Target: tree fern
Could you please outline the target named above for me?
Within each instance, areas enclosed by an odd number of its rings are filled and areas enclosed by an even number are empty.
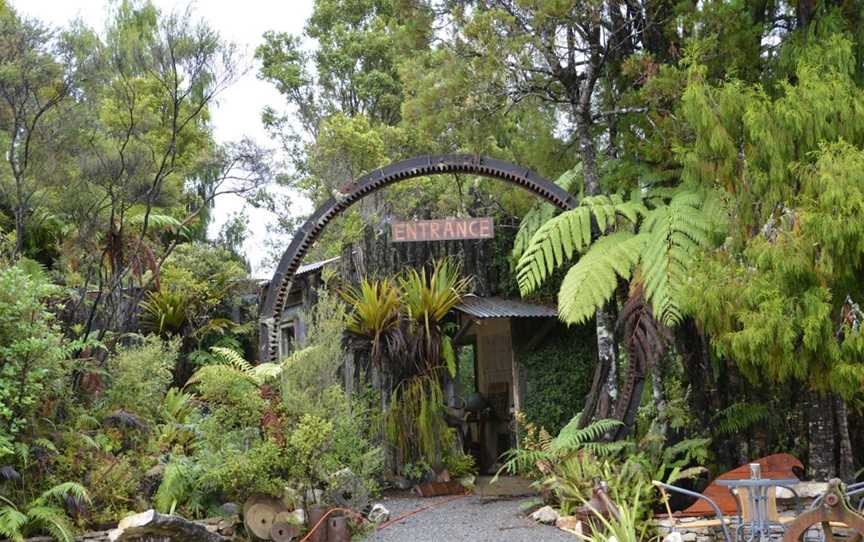
[[[647,233],[648,238],[640,257],[646,297],[653,306],[653,311],[658,320],[670,327],[678,324],[682,317],[680,306],[681,293],[680,289],[687,279],[687,272],[699,250],[710,245],[712,225],[709,216],[701,210],[703,199],[698,193],[687,191],[679,191],[667,205],[658,205],[646,217],[641,231]]]
[[[681,289],[687,278],[687,273],[697,253],[709,245],[718,226],[717,211],[704,210],[705,194],[685,189],[660,189],[652,192],[643,199],[637,193],[627,202],[617,195],[584,198],[579,207],[551,219],[536,232],[517,265],[517,279],[523,296],[534,291],[554,270],[568,262],[577,253],[584,252],[567,273],[559,291],[559,316],[566,323],[583,323],[610,300],[620,279],[629,281],[635,268],[639,268],[644,287],[646,300],[651,304],[655,317],[666,326],[676,326],[682,318]],[[601,237],[594,242],[591,234],[598,232]]]

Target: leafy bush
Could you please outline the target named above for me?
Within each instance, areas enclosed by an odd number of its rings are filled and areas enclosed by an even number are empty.
[[[237,502],[241,502],[251,495],[260,493],[278,497],[282,496],[286,487],[290,485],[294,461],[283,447],[272,441],[267,440],[260,442],[243,452],[224,456],[218,463],[205,462],[207,468],[202,477],[202,485],[209,490]]]
[[[61,334],[54,322],[54,316],[45,303],[59,292],[57,287],[53,286],[39,273],[28,273],[20,265],[0,269],[0,444],[4,440],[9,442],[29,425],[48,395],[52,395],[50,388],[61,386],[69,370],[66,358],[78,345],[74,342],[64,342]],[[11,453],[9,447],[0,447],[0,458]]]
[[[521,448],[510,450],[504,456],[505,462],[499,473],[523,474],[533,478],[537,487],[546,491],[565,514],[570,514],[574,509],[590,499],[592,489],[599,479],[608,482],[612,498],[617,502],[643,503],[638,511],[638,518],[645,517],[657,496],[651,484],[654,479],[671,483],[701,474],[705,469],[699,466],[707,459],[707,439],[688,439],[668,447],[665,437],[651,432],[638,441],[605,441],[603,437],[622,423],[615,420],[599,420],[579,429],[579,416],[574,417],[555,438],[543,429],[532,424],[520,413],[516,420],[524,426],[525,434]]]
[[[138,345],[124,348],[108,359],[107,368],[111,378],[110,386],[105,395],[103,407],[109,411],[122,410],[137,415],[149,422],[158,419],[163,398],[172,380],[172,371],[177,355],[177,342],[162,342],[158,337],[147,337]]]

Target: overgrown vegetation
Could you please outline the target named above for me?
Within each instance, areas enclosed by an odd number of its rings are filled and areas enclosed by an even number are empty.
[[[0,369],[0,536],[15,539],[44,533],[69,542],[77,529],[112,526],[121,515],[151,507],[197,518],[258,492],[302,504],[317,496],[333,498],[346,475],[375,495],[386,470],[416,481],[445,468],[456,478],[469,478],[477,467],[444,421],[444,390],[457,369],[448,314],[468,287],[451,258],[420,269],[438,250],[417,249],[417,270],[337,286],[327,281],[306,324],[306,340],[280,363],[258,364],[257,283],[242,252],[247,214],[234,215],[219,234],[208,237],[215,200],[228,193],[281,214],[269,240],[278,254],[302,218],[286,213],[298,191],[316,204],[339,195],[347,182],[394,161],[423,154],[458,153],[509,160],[553,180],[572,196],[573,209],[560,212],[510,183],[462,174],[420,178],[371,194],[321,235],[310,256],[345,254],[344,245],[407,217],[486,216],[495,219],[497,240],[453,249],[474,252],[478,292],[556,302],[562,322],[580,326],[578,353],[560,334],[517,355],[529,378],[522,448],[508,454],[506,470],[531,475],[550,500],[567,512],[582,504],[593,480],[604,477],[627,513],[607,527],[624,542],[654,503],[650,481],[691,477],[704,465],[716,472],[773,452],[794,452],[815,479],[856,476],[864,447],[864,311],[864,193],[860,172],[864,166],[864,12],[857,2],[771,2],[673,1],[591,2],[315,0],[302,37],[267,31],[255,52],[260,78],[274,85],[286,104],[264,110],[262,121],[278,149],[265,149],[246,138],[216,143],[212,103],[245,73],[239,51],[190,10],[166,14],[145,0],[109,2],[104,29],[79,22],[55,29],[27,16],[27,3],[0,0]]]

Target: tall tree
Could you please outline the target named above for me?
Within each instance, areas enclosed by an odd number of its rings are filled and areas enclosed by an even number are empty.
[[[859,398],[864,365],[860,328],[862,241],[862,194],[858,173],[864,158],[864,132],[859,118],[864,107],[864,91],[857,82],[858,50],[841,11],[826,6],[808,25],[788,37],[778,57],[795,69],[775,71],[780,78],[768,87],[752,86],[736,80],[715,85],[706,80],[707,68],[698,62],[692,65],[682,110],[693,130],[693,137],[682,149],[685,179],[725,191],[729,204],[730,239],[692,271],[691,310],[711,335],[716,351],[734,361],[751,382],[802,381],[812,391],[803,410],[808,417],[811,475],[851,475],[851,453],[845,405],[836,396],[849,400]]]
[[[205,231],[206,214],[214,198],[224,193],[247,194],[257,192],[269,179],[268,154],[247,141],[218,148],[212,139],[208,122],[210,104],[239,75],[236,49],[201,21],[196,21],[190,12],[163,15],[150,3],[122,2],[116,6],[102,40],[92,29],[77,27],[67,37],[81,72],[74,91],[81,97],[77,105],[79,187],[83,197],[71,197],[63,210],[77,219],[75,236],[79,245],[90,249],[64,260],[66,274],[74,277],[82,292],[81,301],[87,305],[85,336],[100,321],[100,336],[110,329],[129,327],[135,311],[127,311],[122,289],[141,285],[131,302],[138,302],[147,288],[158,283],[159,267],[177,244]],[[93,288],[98,294],[91,300],[82,293]]]
[[[54,33],[38,21],[22,18],[8,5],[0,2],[0,128],[3,134],[4,153],[11,179],[10,183],[0,176],[0,195],[2,202],[12,210],[16,235],[15,254],[20,254],[24,248],[28,223],[38,196],[45,189],[47,173],[53,160],[44,156],[39,160],[34,160],[41,148],[51,142],[44,125],[51,121],[51,115],[68,95],[70,87],[66,68],[58,61],[60,50]]]

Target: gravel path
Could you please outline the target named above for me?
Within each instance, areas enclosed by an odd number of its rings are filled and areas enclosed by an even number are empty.
[[[553,527],[537,524],[525,516],[520,509],[520,505],[526,499],[467,496],[424,510],[369,536],[366,540],[372,542],[545,542],[579,542],[576,537]],[[449,497],[431,498],[395,498],[381,501],[390,510],[392,519],[411,511],[446,501]]]

